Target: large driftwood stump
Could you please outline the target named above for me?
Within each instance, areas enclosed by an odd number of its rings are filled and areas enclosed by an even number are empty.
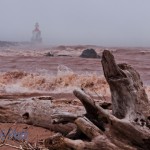
[[[121,64],[117,65],[115,61],[114,57],[109,51],[105,50],[102,57],[102,64],[104,72],[105,77],[110,87],[112,99],[112,114],[105,110],[88,95],[84,91],[80,90],[74,90],[74,94],[82,103],[86,109],[86,113],[84,118],[78,118],[75,122],[79,130],[87,136],[90,142],[84,141],[79,139],[75,140],[64,138],[64,142],[67,146],[76,150],[100,150],[98,149],[107,150],[117,150],[115,149],[124,150],[149,150],[150,148],[150,103],[148,99],[144,89],[143,84],[137,71],[130,66],[126,64]]]
[[[140,76],[136,70],[130,66],[126,64],[121,64],[117,65],[115,62],[113,55],[108,51],[103,51],[102,63],[105,77],[110,87],[112,98],[112,107],[113,115],[120,119],[126,118],[131,121],[135,121],[141,124],[142,125],[147,122],[147,120],[150,114],[150,104],[147,96],[144,89],[143,84],[140,78]]]

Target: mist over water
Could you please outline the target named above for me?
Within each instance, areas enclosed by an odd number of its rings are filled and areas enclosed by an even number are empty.
[[[0,16],[1,20],[0,33],[0,40],[7,41],[30,41],[34,27],[35,23],[38,22],[42,33],[43,43],[53,45],[69,44],[73,45],[78,44],[91,44],[105,46],[135,46],[146,47],[150,46],[150,23],[149,19],[150,9],[149,10],[150,0],[124,0],[126,1],[120,0],[94,0],[90,1],[84,0],[62,0],[64,1],[56,0],[36,0],[28,1],[12,0],[14,1],[6,0],[0,0]]]

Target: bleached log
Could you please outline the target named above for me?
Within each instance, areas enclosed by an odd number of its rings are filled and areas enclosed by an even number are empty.
[[[45,128],[51,130],[58,132],[60,132],[64,135],[66,135],[76,128],[76,126],[73,122],[78,116],[74,114],[61,111],[57,111],[57,107],[55,107],[52,105],[50,100],[39,100],[39,99],[35,97],[33,98],[24,98],[13,100],[15,99],[1,99],[0,102],[0,122],[5,123],[25,123],[27,124]],[[56,122],[58,123],[59,121],[59,124],[56,124]]]

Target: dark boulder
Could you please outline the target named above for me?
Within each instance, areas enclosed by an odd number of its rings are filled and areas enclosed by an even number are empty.
[[[100,57],[94,49],[88,49],[84,50],[80,56],[80,57],[85,58],[100,58]]]
[[[50,52],[49,52],[44,55],[46,56],[53,57],[55,55]]]

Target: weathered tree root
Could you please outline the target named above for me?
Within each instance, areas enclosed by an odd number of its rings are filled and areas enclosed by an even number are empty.
[[[96,111],[98,117],[99,115],[99,119],[101,119],[105,124],[109,130],[109,132],[103,132],[100,130],[105,136],[105,139],[109,139],[109,138],[113,133],[113,138],[112,143],[116,137],[116,141],[117,140],[117,136],[121,136],[122,139],[123,137],[123,140],[127,140],[125,141],[131,144],[129,145],[134,145],[142,147],[145,149],[149,149],[149,146],[148,141],[150,141],[150,130],[145,126],[146,127],[142,127],[135,123],[133,123],[126,119],[119,119],[114,116],[110,114],[105,110],[97,104],[94,103],[92,99],[82,91],[80,90],[75,90],[74,92],[75,94],[83,103],[85,107],[85,108],[90,105],[90,110],[92,113],[92,110]],[[80,130],[85,129],[86,129],[87,124],[86,126],[82,123],[81,125],[77,124],[76,121],[75,122],[80,129]],[[87,132],[83,131],[81,132],[86,133],[87,137],[88,136]],[[120,148],[121,150],[120,144],[120,142],[118,145]],[[84,102],[86,101],[87,103],[85,104]],[[117,143],[114,144],[117,145]],[[111,143],[110,140],[109,142]],[[87,108],[86,110],[88,110]]]
[[[130,66],[123,64],[117,65],[112,54],[108,51],[103,51],[102,62],[105,77],[110,87],[112,98],[112,114],[105,110],[89,96],[81,90],[74,90],[74,95],[81,101],[85,108],[86,112],[85,117],[80,117],[74,121],[78,129],[87,136],[88,140],[84,141],[80,139],[74,140],[69,139],[64,137],[64,143],[69,147],[76,150],[100,150],[98,149],[107,150],[121,149],[128,150],[150,150],[150,130],[149,126],[150,112],[150,104],[144,89],[143,84],[138,73]]]

